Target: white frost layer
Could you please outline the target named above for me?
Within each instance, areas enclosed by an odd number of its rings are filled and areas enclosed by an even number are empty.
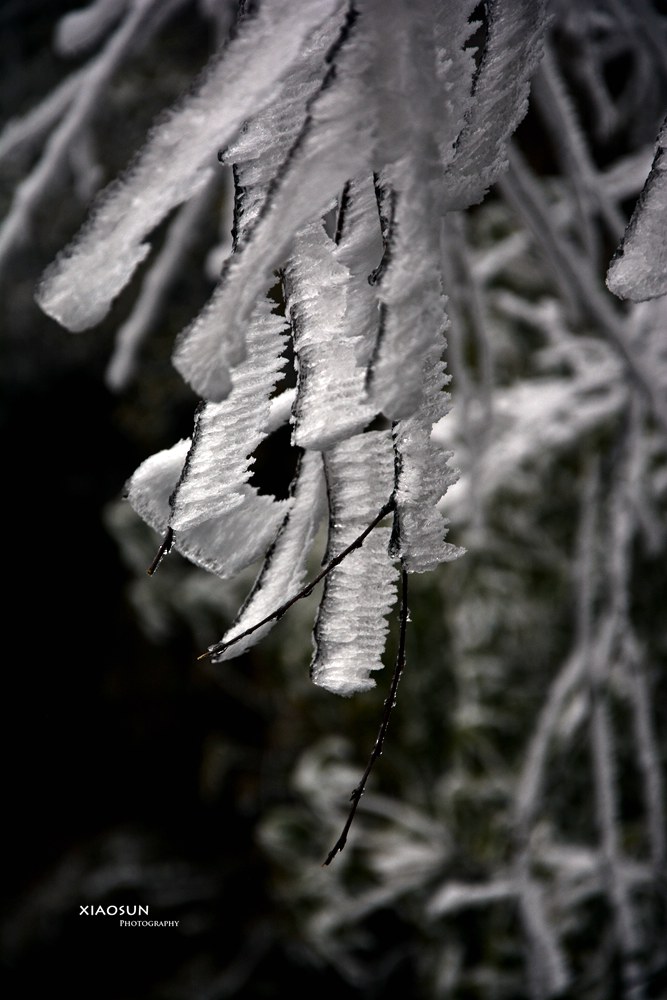
[[[283,352],[286,343],[285,320],[271,313],[272,304],[264,298],[255,308],[247,334],[247,355],[245,361],[232,371],[232,392],[221,403],[205,403],[198,414],[192,447],[188,455],[184,472],[172,499],[173,512],[170,524],[177,533],[224,514],[247,500],[246,484],[251,474],[252,454],[265,437],[270,414],[270,400],[285,363]]]
[[[383,667],[382,658],[388,627],[385,618],[395,601],[397,572],[388,554],[391,528],[377,526],[366,538],[362,546],[351,553],[327,576],[314,633],[315,650],[311,666],[311,677],[314,683],[334,693],[346,696],[374,687],[372,672]],[[379,431],[360,434],[336,446],[325,454],[325,460],[330,512],[330,530],[328,558],[333,558],[360,535],[391,496],[394,476],[393,453],[390,432]]]
[[[470,111],[475,73],[475,50],[468,42],[480,23],[471,20],[478,0],[446,0],[435,3],[433,18],[435,42],[435,71],[439,109],[436,136],[444,169],[450,164],[456,152],[456,146]]]
[[[348,305],[355,292],[350,271],[334,258],[334,245],[318,221],[303,228],[295,237],[293,254],[285,269],[285,285],[298,373],[297,394],[293,412],[293,443],[300,447],[324,450],[360,431],[372,418],[374,411],[368,401],[365,386],[365,370],[357,362],[354,337],[348,323]]]
[[[171,224],[162,249],[152,263],[143,281],[142,288],[130,315],[116,333],[114,350],[105,375],[106,384],[114,391],[124,389],[132,379],[136,368],[139,351],[152,326],[156,323],[162,309],[166,291],[177,276],[183,262],[187,257],[206,212],[210,211],[213,192],[217,190],[216,178],[211,174],[211,179],[198,195],[181,208]]]
[[[439,200],[433,174],[426,170],[416,173],[411,158],[406,158],[386,175],[394,194],[394,211],[388,250],[389,262],[377,288],[382,318],[378,348],[370,369],[370,390],[372,399],[387,417],[394,420],[410,416],[420,406],[425,359],[433,353],[434,347],[443,347],[442,335],[447,322],[440,269],[440,229]]]
[[[381,227],[374,184],[371,175],[364,175],[352,180],[346,187],[339,210],[337,242],[334,251],[335,259],[349,270],[349,277],[344,320],[348,335],[352,340],[358,364],[366,370],[376,343],[379,319],[379,308],[375,291],[368,278],[377,268],[381,260],[383,249]]]
[[[286,515],[276,540],[267,554],[264,564],[254,585],[236,620],[221,641],[225,643],[268,616],[287,599],[298,592],[305,580],[308,556],[320,523],[326,511],[326,494],[321,454],[315,452],[308,452],[303,455],[297,475],[293,496],[293,505]],[[265,636],[275,624],[275,620],[261,627],[220,655],[211,657],[213,663],[238,656]]]
[[[548,23],[545,0],[492,0],[488,10],[489,32],[465,125],[457,142],[455,154],[444,179],[448,208],[461,209],[481,201],[492,184],[507,165],[506,151],[509,140],[527,111],[530,80],[542,57],[544,34]]]
[[[299,61],[281,85],[277,97],[244,124],[243,129],[222,154],[223,162],[234,165],[237,199],[235,224],[237,244],[241,246],[246,242],[261,212],[266,209],[271,188],[289,160],[290,151],[305,125],[309,106],[320,90],[328,70],[326,55],[335,41],[341,28],[342,18],[332,18],[320,25],[304,43]]]
[[[307,123],[276,175],[269,197],[249,235],[228,261],[228,266],[210,304],[216,318],[211,323],[206,311],[180,341],[174,356],[174,365],[199,395],[214,399],[221,398],[216,389],[218,358],[216,347],[222,341],[238,350],[243,341],[243,329],[257,296],[269,283],[276,268],[280,268],[290,251],[293,236],[301,226],[327,211],[350,175],[355,175],[369,168],[368,136],[372,135],[373,125],[370,114],[360,98],[360,78],[366,56],[363,36],[355,24],[347,33],[340,18],[341,43],[335,54],[336,72],[330,72],[327,84],[310,104]],[[309,7],[298,5],[299,13]],[[207,362],[204,369],[200,363],[203,357]]]
[[[222,153],[223,162],[232,165],[234,178],[234,206],[232,254],[224,262],[218,286],[207,304],[191,324],[179,335],[173,356],[174,367],[190,382],[204,398],[214,401],[223,400],[229,391],[229,367],[241,361],[245,352],[244,325],[230,322],[239,306],[230,303],[224,292],[228,279],[227,270],[235,268],[235,258],[252,239],[253,231],[263,213],[269,210],[277,181],[290,159],[290,152],[306,121],[308,104],[320,90],[327,71],[325,56],[340,30],[342,18],[330,18],[304,42],[301,59],[281,86],[277,97],[245,123],[241,132]],[[266,269],[266,285],[271,281],[271,270]]]
[[[462,554],[463,550],[444,541],[447,523],[437,506],[449,487],[457,480],[457,474],[449,464],[451,452],[445,450],[432,436],[433,424],[445,415],[449,408],[449,395],[443,391],[446,379],[439,351],[434,351],[428,359],[423,372],[423,395],[420,407],[414,415],[397,423],[394,429],[394,437],[398,468],[396,495],[398,536],[398,550],[406,570],[410,572],[423,572],[436,568],[440,563],[453,560]]]
[[[651,170],[629,223],[624,238],[609,267],[606,280],[607,286],[618,297],[637,302],[667,294],[667,121],[662,127],[657,140],[657,147]]]
[[[370,97],[378,123],[377,160],[382,164],[380,189],[385,251],[382,264],[374,280],[380,311],[378,340],[369,371],[369,390],[377,409],[393,420],[410,415],[419,405],[424,358],[445,324],[440,282],[439,224],[442,209],[442,166],[440,148],[441,129],[452,128],[441,102],[441,57],[436,48],[436,5],[430,0],[416,0],[408,6],[401,0],[367,0],[373,16],[370,32],[374,45],[373,70],[377,83]],[[456,134],[448,135],[450,145]]]
[[[99,323],[150,248],[143,240],[171,210],[192,196],[202,183],[202,171],[214,163],[217,147],[232,138],[243,122],[269,100],[274,87],[290,69],[299,56],[304,39],[340,6],[340,0],[314,0],[296,5],[289,0],[264,0],[210,67],[196,91],[179,106],[153,132],[137,163],[120,182],[111,185],[100,199],[92,217],[71,246],[54,263],[45,276],[37,298],[45,312],[72,330],[82,330]]]
[[[271,303],[264,299],[253,313],[248,334],[248,357],[233,373],[233,385],[229,397],[221,403],[203,405],[198,415],[192,442],[184,442],[147,460],[136,472],[129,483],[129,499],[139,514],[162,534],[170,527],[174,532],[174,547],[188,558],[222,577],[227,577],[263,557],[279,530],[292,501],[277,501],[271,496],[261,495],[249,483],[253,452],[267,435],[272,416],[270,400],[284,365],[285,321],[271,313]]]
[[[219,517],[205,522],[194,528],[174,535],[173,547],[192,562],[223,578],[228,578],[262,558],[276,536],[289,505],[289,501],[276,501],[269,497],[259,495],[246,485],[244,503]],[[136,512],[161,535],[166,534],[171,513],[170,497],[178,482],[190,444],[186,439],[169,449],[153,455],[140,466],[129,481],[127,488],[127,498]]]

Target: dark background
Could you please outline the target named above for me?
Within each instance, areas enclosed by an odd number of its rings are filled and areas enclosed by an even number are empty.
[[[116,326],[131,304],[133,292],[118,304],[111,321],[87,335],[72,336],[40,313],[32,298],[41,271],[78,228],[87,208],[71,196],[71,178],[62,176],[1,278],[2,366],[0,392],[3,481],[3,691],[2,873],[4,933],[1,986],[3,997],[37,997],[57,987],[70,997],[121,998],[202,995],[221,975],[220,996],[240,988],[246,978],[243,949],[262,950],[264,971],[253,972],[252,994],[272,996],[289,981],[286,958],[261,932],[272,911],[265,866],[254,844],[253,828],[267,794],[281,796],[280,774],[268,790],[259,784],[268,731],[277,712],[277,685],[253,700],[229,693],[195,658],[201,650],[186,622],[174,620],[168,642],[154,643],[145,636],[127,594],[134,576],[104,524],[106,506],[120,497],[126,479],[146,456],[190,433],[195,400],[173,372],[169,360],[172,337],[187,316],[188,298],[208,291],[187,282],[173,290],[170,316],[142,356],[142,385],[119,396],[109,392],[103,380]],[[115,88],[94,126],[107,183],[126,163],[155,115],[172,102],[206,61],[215,41],[205,21],[186,10],[159,35],[160,48],[123,67],[126,90]],[[28,109],[77,62],[54,57],[50,41],[57,17],[77,3],[21,2],[0,4],[1,124]],[[116,918],[80,919],[80,904],[149,904],[151,919],[180,919],[180,929],[120,929]],[[205,792],[207,759],[220,743],[234,751],[220,787]],[[2,215],[8,209],[12,188],[34,161],[29,155],[2,168]],[[166,51],[171,72],[160,71]],[[249,674],[261,668],[246,658]]]

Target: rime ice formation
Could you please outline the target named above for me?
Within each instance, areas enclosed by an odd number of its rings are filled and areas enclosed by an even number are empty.
[[[636,302],[658,297],[667,293],[667,240],[666,236],[667,216],[667,122],[661,128],[657,141],[657,146],[651,170],[624,237],[609,267],[607,275],[607,286],[616,296]]]
[[[319,221],[296,233],[292,255],[285,270],[285,290],[290,316],[298,379],[294,415],[293,443],[298,446],[322,451],[360,431],[370,422],[375,412],[366,395],[365,370],[358,362],[355,347],[357,329],[349,324],[348,299],[353,299],[355,294],[350,271],[334,257],[335,245],[324,231]]]
[[[190,94],[154,128],[132,168],[101,195],[87,225],[47,272],[37,297],[44,311],[75,331],[99,322],[149,251],[150,233],[181,204],[120,339],[110,379],[125,380],[137,346],[215,190],[216,153],[234,178],[232,244],[212,296],[178,336],[171,360],[201,399],[192,439],[145,461],[129,483],[128,496],[135,509],[185,555],[223,577],[263,559],[256,584],[226,637],[210,648],[213,659],[237,655],[266,632],[271,622],[252,630],[303,583],[306,561],[321,516],[321,467],[325,469],[329,504],[329,558],[339,555],[383,511],[392,512],[393,526],[376,524],[327,576],[315,630],[314,682],[344,695],[368,688],[381,660],[398,569],[423,573],[461,553],[447,541],[441,499],[456,476],[432,429],[448,410],[444,354],[448,321],[441,228],[450,211],[479,202],[507,164],[509,138],[526,111],[529,82],[539,62],[547,19],[543,0],[489,0],[479,53],[475,50],[474,0],[310,0],[306,3],[261,0],[242,11],[235,30]],[[134,4],[101,1],[61,22],[59,45],[79,51],[117,24],[115,45],[125,52],[128,17],[139,32],[172,9],[147,0]],[[259,494],[249,479],[256,449],[281,420],[290,417],[293,446],[303,452],[288,500]],[[275,395],[288,352],[287,324],[297,388]]]
[[[342,5],[334,0],[313,0],[297,8],[287,0],[274,0],[261,4],[257,15],[242,28],[205,74],[198,88],[154,130],[142,156],[123,179],[106,190],[77,241],[59,257],[45,278],[37,298],[44,311],[75,332],[99,323],[140,262],[147,256],[151,249],[145,238],[171,210],[190,198],[203,186],[219,145],[232,138],[246,118],[269,101],[273,89],[299,57],[304,39]]]
[[[326,506],[325,486],[321,455],[316,452],[305,452],[295,477],[293,502],[285,517],[275,541],[269,550],[259,575],[236,620],[220,642],[222,646],[267,617],[288,597],[297,593],[305,580],[308,557],[319,525],[325,514]],[[217,654],[215,646],[211,647],[212,661],[216,662],[237,656],[264,637],[272,627],[273,622],[269,622],[245,638],[240,640],[227,650]]]
[[[391,528],[378,526],[361,547],[353,552],[327,577],[314,631],[315,651],[311,666],[311,676],[314,682],[332,692],[347,696],[375,685],[371,672],[383,667],[381,658],[388,628],[385,618],[394,601],[397,572],[388,553]],[[325,466],[329,501],[330,527],[328,557],[336,556],[357,537],[379,511],[393,488],[393,457],[390,433],[386,432],[371,432],[358,435],[339,444],[325,454]]]

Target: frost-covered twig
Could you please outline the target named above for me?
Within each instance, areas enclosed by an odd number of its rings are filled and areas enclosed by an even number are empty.
[[[180,210],[169,228],[164,245],[152,264],[144,279],[141,291],[129,317],[117,331],[114,349],[106,371],[106,383],[114,391],[125,389],[135,374],[138,353],[145,338],[162,309],[167,290],[174,281],[188,254],[205,214],[210,207],[217,187],[217,178],[212,178],[210,182]]]
[[[63,114],[74,99],[87,72],[85,67],[70,74],[52,91],[23,117],[12,119],[6,124],[0,136],[0,161],[19,153],[27,146],[37,144],[41,137]]]
[[[551,48],[547,47],[534,83],[536,101],[555,140],[554,145],[575,194],[578,222],[582,229],[583,243],[589,260],[597,264],[599,257],[599,236],[596,231],[595,217],[599,212],[613,240],[617,241],[624,231],[625,223],[621,213],[608,194],[593,161],[583,132]]]
[[[584,316],[591,317],[623,359],[629,376],[646,398],[656,419],[667,437],[667,406],[664,401],[664,386],[656,384],[656,374],[644,358],[635,351],[629,342],[626,327],[603,292],[590,265],[563,234],[558,233],[551,220],[546,199],[533,178],[520,152],[515,147],[510,153],[511,169],[498,184],[510,203],[523,219],[552,265],[564,294],[575,311],[574,318],[580,321]]]
[[[409,619],[408,592],[408,572],[403,568],[401,575],[401,600],[398,650],[389,693],[384,703],[383,714],[377,737],[366,768],[358,784],[350,795],[352,805],[341,834],[325,859],[322,866],[328,866],[345,847],[348,834],[372,769],[376,761],[382,753],[391,715],[396,703],[397,690],[405,665],[406,654],[405,653],[407,626]]]
[[[589,723],[597,822],[599,828],[602,878],[614,914],[617,946],[622,957],[626,997],[639,1000],[644,995],[637,960],[641,943],[634,914],[621,845],[616,769],[616,754],[609,705],[609,675],[618,625],[617,602],[612,588],[612,607],[595,630],[592,608],[596,597],[595,583],[590,572],[582,580],[579,607],[579,637],[586,659],[590,713]],[[589,471],[585,485],[584,508],[585,534],[595,541],[599,528],[597,522],[600,486],[599,466],[595,462]],[[613,554],[617,556],[620,539],[616,538]]]
[[[303,588],[258,622],[226,641],[214,644],[206,651],[200,655],[199,660],[223,654],[226,650],[268,623],[280,618],[298,601],[310,595],[315,586],[327,576],[352,552],[360,547],[371,532],[395,507],[395,500],[391,497],[364,530],[344,549],[331,559],[317,575]]]

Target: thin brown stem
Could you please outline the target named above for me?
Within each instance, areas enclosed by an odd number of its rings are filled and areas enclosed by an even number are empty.
[[[384,703],[382,719],[376,740],[367,765],[359,783],[352,792],[350,798],[352,805],[341,834],[321,866],[328,866],[337,854],[343,850],[347,841],[347,837],[373,766],[382,752],[391,714],[396,702],[397,688],[405,666],[405,655],[407,624],[409,616],[408,601],[408,582],[407,571],[403,567],[401,577],[401,598],[399,644],[390,690]]]
[[[297,593],[283,603],[267,616],[229,640],[224,640],[212,646],[198,657],[199,660],[220,655],[230,647],[270,622],[281,618],[287,610],[300,600],[309,595],[317,584],[323,579],[353,551],[361,546],[366,538],[382,519],[394,509],[396,500],[392,497],[384,505],[368,526],[344,549],[327,563],[316,577]]]

